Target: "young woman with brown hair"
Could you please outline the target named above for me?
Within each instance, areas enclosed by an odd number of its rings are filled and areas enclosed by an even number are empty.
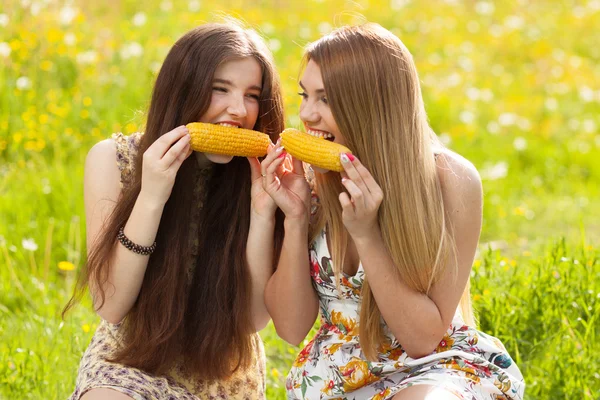
[[[428,124],[416,70],[411,54],[398,38],[377,24],[340,28],[310,45],[305,53],[306,66],[300,81],[302,101],[299,112],[307,133],[347,146],[354,154],[341,154],[343,173],[318,170],[307,181],[301,161],[293,159],[293,171],[280,171],[282,147],[274,147],[261,165],[265,178],[262,184],[285,214],[283,247],[277,268],[266,286],[265,301],[279,335],[292,344],[301,343],[321,310],[321,329],[297,356],[287,380],[288,399],[522,399],[524,387],[521,373],[498,339],[476,330],[469,298],[469,277],[481,229],[482,215],[482,190],[480,177],[472,164],[454,152],[444,149]]]
[[[144,134],[116,135],[95,145],[87,156],[85,171],[85,202],[87,229],[88,261],[73,298],[66,309],[71,307],[88,285],[97,311],[103,320],[82,359],[72,399],[182,399],[215,398],[244,399],[265,398],[265,358],[261,340],[257,333],[270,320],[263,299],[264,287],[271,273],[280,243],[282,224],[276,224],[276,204],[262,189],[259,160],[191,152],[186,124],[195,121],[234,126],[266,132],[274,142],[283,128],[284,120],[279,80],[270,52],[257,34],[231,23],[207,24],[192,30],[179,39],[166,57],[155,83]]]

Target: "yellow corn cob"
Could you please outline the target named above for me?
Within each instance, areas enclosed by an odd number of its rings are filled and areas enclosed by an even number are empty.
[[[286,152],[299,159],[314,166],[324,169],[340,172],[344,170],[341,163],[340,156],[343,153],[352,153],[349,149],[342,145],[331,142],[322,138],[318,138],[292,128],[288,128],[281,133],[281,143]]]
[[[206,123],[190,123],[186,125],[190,133],[191,137],[190,145],[192,150],[200,152],[233,156],[254,157],[261,157],[266,155],[270,143],[270,139],[268,135],[257,131],[247,129],[230,127]]]

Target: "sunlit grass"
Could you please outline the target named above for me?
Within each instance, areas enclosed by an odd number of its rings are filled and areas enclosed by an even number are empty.
[[[528,398],[593,398],[600,392],[599,301],[598,242],[600,238],[600,164],[597,160],[600,146],[600,30],[596,27],[600,14],[599,1],[518,2],[464,1],[272,1],[168,1],[111,3],[24,1],[10,0],[0,5],[0,321],[0,398],[65,398],[73,388],[78,362],[99,320],[84,303],[63,323],[58,316],[85,257],[85,232],[82,196],[83,162],[88,148],[117,130],[129,133],[142,129],[153,80],[168,49],[181,34],[200,23],[215,20],[222,11],[242,18],[262,33],[273,51],[282,79],[289,125],[298,126],[297,81],[303,46],[340,24],[358,22],[365,18],[380,23],[397,34],[414,54],[431,124],[448,146],[471,160],[482,174],[485,196],[483,237],[473,274],[473,294],[483,330],[501,338],[524,371]],[[298,349],[284,344],[270,326],[262,332],[268,357],[269,398],[284,398],[284,378]]]

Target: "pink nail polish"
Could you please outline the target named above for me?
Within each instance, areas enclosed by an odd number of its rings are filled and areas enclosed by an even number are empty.
[[[352,163],[355,159],[355,158],[351,153],[346,153],[347,156],[350,160]]]
[[[281,152],[283,153],[279,155],[278,158],[282,158],[286,156],[288,154],[285,152]]]

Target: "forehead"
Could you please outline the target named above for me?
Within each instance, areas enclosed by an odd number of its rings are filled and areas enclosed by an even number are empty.
[[[322,77],[319,65],[315,62],[313,60],[309,60],[305,69],[302,76],[301,81],[302,85],[306,88],[315,89],[322,89],[323,85]]]
[[[214,75],[214,79],[219,79],[226,80],[239,85],[260,86],[262,79],[262,69],[258,61],[253,57],[245,57],[247,58],[235,59],[226,61],[217,67]]]

